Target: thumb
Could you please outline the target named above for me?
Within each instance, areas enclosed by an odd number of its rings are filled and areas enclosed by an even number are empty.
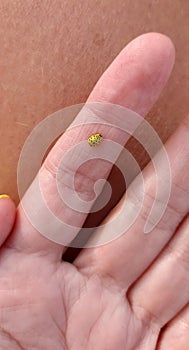
[[[16,210],[14,202],[12,201],[8,195],[2,194],[4,195],[0,195],[0,247],[4,243],[11,231],[14,223],[16,214]]]

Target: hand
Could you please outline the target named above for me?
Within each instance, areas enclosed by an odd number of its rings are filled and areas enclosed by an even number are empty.
[[[152,164],[148,165],[143,172],[145,182],[144,207],[131,228],[118,239],[98,248],[83,249],[73,264],[62,261],[61,257],[65,247],[50,241],[41,235],[29,222],[21,206],[18,209],[17,219],[13,232],[1,248],[0,285],[0,348],[4,350],[30,350],[34,349],[45,350],[84,350],[99,349],[149,350],[156,349],[167,350],[188,349],[188,341],[187,326],[189,322],[187,305],[189,298],[188,259],[189,243],[187,235],[188,223],[187,214],[189,209],[188,196],[188,156],[189,148],[188,141],[189,119],[186,119],[166,144],[166,149],[169,156],[173,180],[171,195],[165,214],[151,234],[144,235],[143,230],[147,212],[153,200],[155,177]],[[169,76],[174,62],[174,48],[169,39],[160,34],[150,33],[137,38],[124,49],[104,74],[89,97],[89,101],[105,101],[119,104],[145,115],[157,99]],[[57,164],[68,141],[65,134],[54,148],[47,158],[41,172],[42,185],[47,188],[46,197],[55,213],[60,212],[55,185],[54,174],[57,168]],[[61,211],[74,226],[82,227],[87,216],[77,215],[70,209],[66,211]],[[89,173],[84,173],[77,181],[85,195],[89,191],[83,184]],[[94,181],[100,170],[107,175],[110,170],[99,166],[94,174]],[[81,129],[72,141],[76,143],[84,136]],[[135,200],[141,191],[134,180]],[[114,210],[105,219],[109,221],[121,204],[121,201]],[[33,201],[33,192],[29,190],[28,197]]]

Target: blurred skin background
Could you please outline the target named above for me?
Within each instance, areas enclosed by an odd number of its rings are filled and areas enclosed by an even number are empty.
[[[176,49],[176,63],[171,77],[160,98],[147,117],[164,142],[187,113],[189,109],[188,93],[189,89],[189,26],[188,22],[189,14],[189,2],[185,0],[81,0],[0,0],[0,131],[1,135],[0,142],[0,193],[8,193],[18,203],[16,176],[18,158],[24,142],[35,125],[48,115],[66,106],[84,102],[100,76],[125,45],[135,37],[145,32],[154,31],[168,35],[172,40]],[[136,144],[135,140],[130,140],[129,146],[142,167],[147,163],[146,153]]]

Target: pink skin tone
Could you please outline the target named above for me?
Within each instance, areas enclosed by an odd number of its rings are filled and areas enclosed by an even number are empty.
[[[15,205],[11,199],[9,198],[3,198],[5,199],[0,199],[0,222],[1,220],[0,229],[0,245],[2,245],[6,239],[8,235],[9,235],[14,224],[16,211]]]
[[[188,143],[189,118],[186,118],[165,145],[170,161],[173,183],[170,199],[165,215],[151,234],[147,236],[142,234],[147,209],[152,201],[154,182],[154,173],[151,163],[143,170],[145,182],[145,197],[144,208],[129,231],[117,240],[99,248],[84,249],[72,265],[60,260],[65,248],[44,238],[30,223],[19,205],[15,226],[11,232],[15,212],[13,205],[8,199],[0,201],[1,218],[6,216],[6,209],[10,214],[10,221],[1,220],[2,233],[1,237],[0,294],[0,347],[4,350],[31,350],[35,349],[46,350],[56,349],[77,350],[106,349],[169,350],[188,350],[188,340],[187,326],[189,322],[189,315],[187,305],[189,298],[189,282],[187,278],[189,263],[188,255],[189,243],[187,235],[188,227],[187,215],[189,208],[187,199],[189,190],[188,159],[189,148]],[[160,34],[150,33],[137,38],[126,47],[103,75],[89,97],[89,101],[105,101],[119,104],[131,108],[144,116],[154,104],[167,81],[174,63],[174,46],[168,38]],[[56,161],[61,155],[61,149],[55,145],[41,171],[41,183],[47,186],[51,195],[52,210],[57,211],[56,194],[52,170],[56,169]],[[86,217],[79,218],[69,211],[75,226],[82,225]],[[110,213],[105,220],[110,220],[121,205],[121,201]],[[28,200],[32,199],[32,190],[28,191]],[[64,147],[65,136],[59,141]],[[140,190],[133,181],[137,194]],[[10,237],[6,239],[11,230]],[[175,158],[179,153],[179,159]]]

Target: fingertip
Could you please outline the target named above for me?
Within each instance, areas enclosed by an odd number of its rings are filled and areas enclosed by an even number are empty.
[[[145,116],[159,97],[169,78],[175,61],[175,50],[174,45],[170,38],[162,33],[150,32],[141,35],[135,38],[125,46],[104,73],[101,78],[97,83],[88,100],[89,102],[98,101],[106,101],[126,107],[138,113],[143,116]]]
[[[16,211],[16,207],[14,202],[9,195],[5,194],[1,194],[0,197],[0,205],[2,210],[6,210],[4,209],[7,208],[7,210]]]
[[[143,66],[153,79],[153,75],[157,81],[157,74],[163,77],[166,82],[172,70],[175,60],[175,47],[170,37],[164,34],[156,32],[150,32],[139,35],[127,44],[118,57],[121,59],[125,60],[124,56],[128,57],[127,63],[132,67],[133,63],[135,67],[140,65]],[[121,63],[118,61],[119,65]]]
[[[7,195],[0,195],[0,245],[2,245],[11,231],[15,220],[16,212],[16,208],[15,204],[11,198]]]
[[[145,43],[150,41],[152,45],[154,43],[155,47],[156,45],[157,47],[158,41],[161,45],[165,43],[165,46],[169,49],[173,50],[173,52],[175,51],[175,47],[170,37],[163,33],[157,32],[146,32],[148,33],[144,33],[138,36],[128,43],[127,47],[133,45],[137,44],[136,43],[141,41],[141,42]]]
[[[155,60],[155,58],[157,54],[157,59],[162,59],[166,60],[163,62],[168,62],[171,70],[173,66],[175,61],[175,47],[173,42],[170,37],[162,33],[156,32],[149,32],[147,33],[141,34],[140,36],[136,37],[133,41],[129,43],[127,47],[131,46],[129,45],[131,44],[140,46],[141,44],[141,47],[145,47],[147,52],[147,48],[148,46],[151,50],[148,51],[148,53],[152,55]]]

